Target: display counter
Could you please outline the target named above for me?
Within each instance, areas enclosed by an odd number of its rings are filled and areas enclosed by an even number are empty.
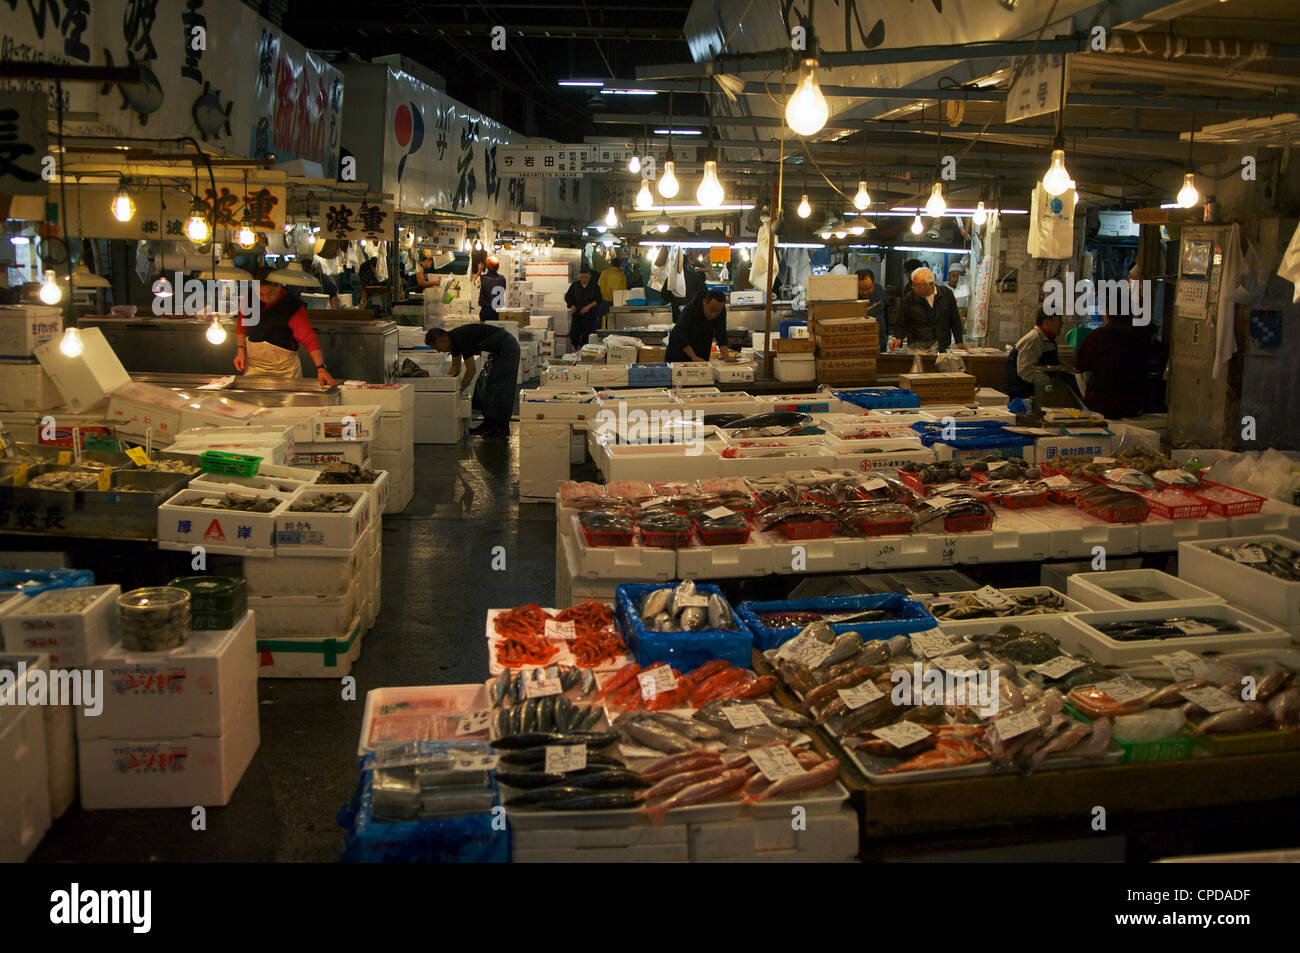
[[[623,332],[652,325],[672,325],[672,310],[667,304],[638,306],[623,305],[611,307],[606,317],[606,330]],[[728,305],[726,309],[728,331],[763,332],[766,324],[766,305]],[[774,333],[779,331],[781,322],[797,316],[788,302],[773,302],[771,314],[771,328]]]
[[[924,372],[936,372],[936,354],[928,352],[894,351],[881,353],[876,361],[877,382],[895,384],[898,375],[910,372],[918,353],[922,360]],[[995,354],[976,354],[955,350],[966,366],[966,371],[976,377],[977,385],[1001,390],[1005,382],[1006,352]],[[1062,361],[1073,364],[1073,349],[1062,346],[1060,350]]]

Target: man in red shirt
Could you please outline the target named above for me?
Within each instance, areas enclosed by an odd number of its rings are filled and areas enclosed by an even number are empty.
[[[290,379],[301,378],[301,367],[297,353],[297,345],[307,348],[317,369],[317,377],[322,389],[337,383],[325,366],[323,356],[303,302],[286,287],[275,282],[273,270],[263,267],[255,273],[259,281],[260,316],[255,323],[242,313],[237,329],[237,350],[234,362],[235,369],[250,376],[264,376]]]

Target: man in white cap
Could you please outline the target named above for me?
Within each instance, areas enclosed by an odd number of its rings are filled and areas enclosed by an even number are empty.
[[[964,349],[962,321],[954,295],[949,286],[936,286],[934,273],[928,268],[922,266],[911,273],[911,288],[902,297],[895,327],[900,336],[891,340],[891,347],[896,347],[904,340],[913,348],[922,350],[937,346],[939,351],[945,351],[951,345]]]

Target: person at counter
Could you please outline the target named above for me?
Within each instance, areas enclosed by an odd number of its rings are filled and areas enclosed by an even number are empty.
[[[691,300],[682,310],[681,317],[674,325],[669,335],[666,356],[667,362],[709,362],[712,342],[717,341],[720,353],[725,361],[732,362],[737,358],[729,349],[727,343],[726,310],[726,294],[719,290],[706,290]]]
[[[593,279],[590,265],[584,260],[580,266],[578,280],[571,284],[565,295],[565,301],[570,314],[570,345],[574,350],[578,350],[587,343],[591,334],[596,328],[600,317],[603,313],[604,303],[599,286]]]
[[[424,248],[421,254],[414,277],[417,285],[421,288],[440,286],[440,280],[430,279],[429,274],[435,272],[435,266],[432,253],[429,249]]]
[[[614,258],[606,269],[602,271],[598,280],[598,285],[603,300],[614,301],[614,292],[627,289],[627,279],[623,269],[623,264],[620,259]]]
[[[340,301],[337,282],[323,270],[322,261],[318,256],[314,256],[311,268],[312,273],[320,283],[322,292],[329,297],[330,308],[336,310],[340,309]]]
[[[927,349],[937,345],[939,351],[946,351],[950,345],[965,350],[964,331],[956,300],[950,288],[936,285],[934,273],[928,268],[922,266],[911,273],[911,286],[901,299],[896,327],[898,335],[890,340],[890,347],[896,347],[905,340],[912,348]]]
[[[481,323],[462,325],[448,331],[442,328],[432,328],[425,335],[426,344],[438,351],[452,354],[449,376],[461,375],[459,392],[463,393],[474,379],[477,355],[485,351],[490,357],[485,373],[483,420],[479,426],[468,430],[471,434],[487,438],[501,438],[509,436],[509,424],[516,401],[520,352],[518,341],[503,328]]]
[[[1020,339],[1008,355],[1004,373],[1004,390],[1010,400],[1032,398],[1036,383],[1049,383],[1049,375],[1040,368],[1060,364],[1056,340],[1064,322],[1060,315],[1050,315],[1040,309],[1035,320],[1035,326]]]
[[[1102,327],[1091,332],[1084,340],[1079,350],[1076,362],[1076,371],[1090,374],[1084,396],[1084,403],[1091,409],[1110,419],[1138,416],[1146,411],[1146,376],[1153,349],[1149,330],[1132,326],[1132,316],[1127,314],[1107,314]]]
[[[884,290],[876,284],[874,272],[869,269],[861,269],[856,272],[858,283],[858,299],[868,301],[867,317],[875,319],[878,323],[880,348],[882,352],[888,351],[888,297]]]
[[[480,321],[484,322],[500,320],[494,304],[504,305],[505,299],[506,279],[498,273],[500,261],[494,254],[485,259],[483,271],[480,276],[480,291],[479,295]]]
[[[275,282],[273,269],[263,266],[253,273],[259,283],[260,312],[257,322],[249,322],[249,316],[241,314],[236,330],[237,348],[234,364],[236,371],[249,375],[292,379],[301,377],[301,367],[297,351],[299,345],[307,349],[316,367],[318,380],[323,390],[337,383],[325,366],[322,353],[302,300],[286,287]]]

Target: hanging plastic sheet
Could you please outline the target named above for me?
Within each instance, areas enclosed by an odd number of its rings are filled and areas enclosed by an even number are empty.
[[[769,245],[771,238],[770,221],[769,217],[764,216],[761,220],[751,264],[750,281],[754,288],[766,292],[770,291],[771,283],[771,277],[768,273]]]
[[[1277,271],[1277,275],[1293,283],[1294,288],[1293,303],[1300,303],[1300,225],[1297,225]]]

